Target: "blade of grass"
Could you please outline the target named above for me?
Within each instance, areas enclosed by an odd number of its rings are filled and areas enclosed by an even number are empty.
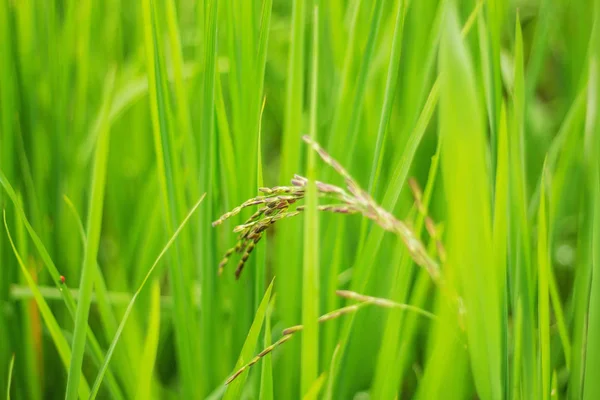
[[[14,48],[16,43],[14,36],[15,32],[13,21],[13,5],[7,1],[0,1],[0,48],[2,48],[2,56],[0,60],[0,170],[5,172],[9,179],[14,180],[15,152],[15,138],[17,134],[18,118],[20,111],[18,106],[19,102],[18,81],[15,68],[16,52]],[[0,387],[11,385],[6,380],[6,362],[14,350],[11,342],[10,319],[6,313],[0,313]],[[11,268],[4,267],[0,273],[0,302],[4,303],[11,278],[10,274]],[[0,240],[0,263],[5,263],[7,259],[8,247],[4,240]],[[5,196],[0,193],[0,207],[5,208]]]
[[[7,387],[6,398],[8,400],[12,399],[11,398],[10,391],[11,393],[11,387],[12,377],[15,359],[15,355],[13,352],[13,354],[10,361],[8,369]]]
[[[585,372],[583,392],[583,399],[590,400],[595,398],[600,395],[600,385],[594,371],[598,371],[600,367],[600,340],[597,338],[600,331],[600,267],[600,250],[598,244],[600,240],[600,193],[599,172],[598,160],[597,157],[594,161],[596,165],[596,183],[591,189],[593,192],[593,220],[591,240],[591,244],[592,277],[590,290],[589,311],[589,322],[587,336],[585,363]]]
[[[335,382],[335,376],[337,375],[335,369],[339,364],[338,359],[340,352],[340,347],[338,343],[333,351],[332,358],[330,363],[330,367],[326,391],[323,398],[326,400],[330,400],[333,399],[333,394]]]
[[[498,272],[498,278],[501,282],[502,287],[500,299],[502,317],[501,332],[502,349],[501,347],[503,392],[507,395],[510,393],[509,378],[508,328],[509,308],[508,286],[503,286],[507,281],[508,223],[509,213],[509,195],[508,191],[509,185],[509,173],[508,130],[507,123],[506,104],[502,102],[500,110],[498,135],[495,188],[493,224],[493,248],[495,268]]]
[[[165,2],[165,10],[167,26],[167,30],[170,46],[174,80],[175,96],[177,103],[177,120],[179,133],[178,142],[183,148],[187,164],[191,166],[197,165],[196,154],[196,145],[192,130],[188,98],[184,85],[184,76],[183,72],[184,64],[179,33],[175,3],[173,0]],[[188,183],[190,189],[190,193],[193,198],[197,198],[197,181],[191,178]]]
[[[326,373],[322,373],[313,383],[307,393],[303,396],[303,400],[315,400],[319,398],[319,395],[322,389],[324,384],[326,381]]]
[[[588,208],[589,218],[587,224],[589,242],[585,246],[589,255],[586,259],[591,267],[591,281],[589,288],[587,343],[584,338],[585,348],[585,366],[583,386],[583,399],[588,400],[600,396],[600,381],[595,376],[600,367],[600,245],[600,187],[600,113],[598,109],[598,97],[600,93],[600,50],[598,50],[600,42],[600,5],[597,0],[594,4],[594,26],[590,42],[589,69],[589,86],[585,133],[585,144],[588,192]]]
[[[304,75],[303,68],[305,55],[304,44],[305,20],[306,1],[302,0],[294,0],[292,8],[292,27],[289,60],[288,58],[286,89],[286,100],[284,126],[284,130],[282,140],[282,159],[286,160],[282,166],[280,181],[288,181],[298,169],[300,165],[299,153],[296,148],[301,141],[300,139],[302,127],[302,106],[304,99]]]
[[[538,306],[540,355],[541,373],[541,390],[542,398],[549,398],[551,386],[551,373],[552,369],[550,355],[550,321],[548,280],[549,268],[549,257],[547,239],[546,204],[546,200],[544,180],[545,166],[544,164],[541,188],[540,201],[540,205],[538,213],[538,225],[537,229],[538,233]]]
[[[260,385],[259,400],[273,400],[273,372],[271,354],[266,354],[262,360]],[[271,315],[274,304],[274,296],[266,312],[265,321],[265,327],[263,344],[265,348],[269,347],[272,341],[271,330]]]
[[[223,90],[221,84],[221,80],[218,76],[215,80],[215,104],[219,145],[219,156],[221,160],[221,168],[224,191],[227,195],[224,206],[228,209],[231,205],[239,202],[239,191],[236,179],[237,164],[232,141],[230,128],[227,117],[227,113],[223,97]]]
[[[583,233],[578,237],[577,244],[578,253],[577,251],[578,260],[576,266],[577,270],[574,281],[573,290],[573,296],[574,300],[573,309],[572,333],[573,343],[573,356],[571,364],[568,385],[567,398],[571,400],[579,399],[583,398],[583,392],[585,372],[586,352],[586,339],[588,327],[588,308],[589,304],[591,273],[591,262],[589,262],[589,244],[591,240],[590,230],[585,228],[588,221],[588,212],[582,212],[577,222],[577,227]],[[582,200],[582,207],[589,208]]]
[[[257,88],[258,88],[256,101],[257,105],[261,104],[260,100],[263,95],[269,33],[271,21],[272,4],[272,0],[266,0],[262,2],[257,60],[256,72]],[[254,309],[258,308],[263,293],[266,280],[266,254],[267,238],[265,237],[262,246],[257,249],[257,253],[255,271],[255,280]],[[261,105],[257,112],[257,159],[256,163],[257,167],[257,187],[264,187],[263,173],[262,144],[262,124],[264,111],[266,103],[266,97],[264,97]]]
[[[558,378],[557,372],[558,371],[554,370],[552,376],[552,386],[549,396],[550,394],[550,399],[558,399],[559,397]]]
[[[203,33],[205,40],[203,87],[201,100],[202,107],[201,111],[202,119],[201,131],[200,186],[203,192],[211,193],[213,189],[212,184],[216,167],[215,160],[216,151],[215,118],[215,86],[218,50],[217,21],[219,6],[219,0],[211,0],[205,4],[205,24]],[[199,249],[199,259],[201,263],[199,270],[201,286],[201,294],[202,312],[200,316],[201,348],[200,367],[207,371],[212,370],[213,347],[215,332],[212,325],[215,319],[216,275],[214,252],[214,240],[210,231],[212,216],[212,202],[208,201],[199,218],[200,227],[196,245]],[[202,385],[194,393],[198,396],[205,396],[212,385],[214,378],[210,376]],[[193,376],[193,371],[189,371],[190,385],[199,386]],[[194,355],[190,361],[193,362],[198,356]],[[185,319],[181,319],[180,324],[186,324]],[[189,335],[186,340],[194,340]]]
[[[303,104],[305,100],[305,16],[307,5],[307,0],[294,0],[292,4],[291,33],[287,63],[285,89],[283,129],[281,140],[280,158],[282,162],[280,166],[280,182],[288,182],[300,168],[300,153],[298,149],[303,129]],[[301,254],[299,247],[301,236],[301,225],[295,221],[288,223],[288,229],[279,232],[276,239],[277,253],[277,260],[275,273],[279,276],[286,277],[279,282],[279,304],[282,321],[286,326],[297,322],[300,316],[301,304],[301,291],[299,283],[302,279],[300,262]],[[299,377],[295,372],[299,363],[298,350],[300,346],[296,343],[292,343],[290,353],[284,354],[281,366],[282,374],[277,381],[275,397],[285,396],[298,392]]]
[[[89,0],[78,2],[77,7],[76,18],[68,18],[67,24],[72,24],[75,20],[79,26],[78,34],[75,38],[75,60],[77,67],[77,76],[75,90],[76,108],[75,127],[76,131],[80,131],[86,121],[88,100],[87,100],[89,84],[90,66],[90,56],[89,52],[91,32],[92,9],[93,2]]]
[[[87,225],[87,234],[80,286],[81,290],[79,301],[77,305],[73,338],[71,359],[66,390],[66,400],[76,400],[82,374],[82,366],[86,340],[86,334],[88,327],[88,318],[95,277],[96,263],[101,232],[106,175],[110,133],[110,127],[106,118],[105,125],[99,136],[94,159],[93,171],[91,181],[91,192]],[[108,75],[104,98],[104,102],[108,104],[111,102],[115,76],[114,68]]]
[[[520,359],[513,359],[515,363],[521,363],[520,369],[521,385],[520,393],[538,397],[538,375],[534,373],[537,369],[536,348],[534,306],[533,269],[531,251],[529,223],[527,212],[526,172],[524,119],[525,109],[525,88],[523,56],[523,41],[520,21],[517,14],[515,31],[514,82],[512,98],[512,122],[509,136],[510,172],[510,205],[511,215],[509,219],[510,231],[510,272],[512,292],[512,305],[521,304],[522,330],[515,337],[520,337],[522,341],[520,348],[522,352]]]
[[[501,64],[500,62],[501,54],[502,26],[506,11],[506,2],[502,0],[491,0],[487,5],[487,25],[486,34],[482,35],[480,33],[481,42],[485,43],[482,49],[482,58],[485,58],[482,67],[487,78],[484,85],[486,92],[488,104],[488,120],[491,131],[491,135],[492,173],[495,173],[495,162],[498,156],[496,147],[498,140],[497,136],[499,128],[502,98]],[[480,26],[485,26],[483,15],[479,14],[481,23]]]
[[[318,378],[319,344],[319,329],[317,321],[319,314],[319,218],[317,208],[318,202],[315,181],[317,175],[316,166],[317,153],[312,151],[308,153],[307,166],[307,177],[309,181],[306,191],[306,215],[304,223],[304,245],[302,291],[302,320],[305,330],[302,337],[301,356],[301,396],[307,395],[313,383]],[[317,140],[318,75],[319,65],[319,10],[317,4],[313,10],[313,33],[312,56],[311,91],[310,108],[310,136],[312,140]]]
[[[261,246],[256,249],[255,278],[254,301],[254,307],[257,309],[264,294],[264,289],[266,277],[266,248],[267,238],[265,237]],[[264,187],[263,176],[263,169],[262,152],[261,148],[262,144],[262,137],[261,133],[262,125],[261,123],[266,101],[266,97],[260,113],[258,128],[257,141],[257,175],[256,179],[257,183],[257,187]]]
[[[262,244],[255,250],[256,254],[255,271],[254,308],[258,309],[262,297],[264,293],[265,279],[266,281],[267,260],[266,255],[268,238],[265,236],[262,240]],[[269,354],[268,362],[265,358],[261,367],[260,382],[260,399],[265,397],[272,398],[273,394],[272,369],[272,364]],[[266,98],[264,99],[259,120],[257,139],[257,187],[264,187],[263,174],[263,163],[261,146],[262,146],[262,128],[261,124]],[[270,345],[271,338],[270,319],[270,305],[265,318],[264,341],[266,346]]]
[[[345,149],[345,155],[343,159],[345,165],[353,165],[353,161],[355,154],[355,149],[358,139],[358,134],[360,125],[361,109],[364,100],[370,68],[373,63],[375,51],[375,46],[383,13],[383,0],[376,0],[373,7],[371,20],[368,26],[370,27],[366,45],[363,52],[355,87],[351,97],[352,101],[350,110],[347,110],[351,113],[347,123],[347,135],[337,134],[337,142],[334,142],[335,149]],[[332,139],[337,132],[333,132],[331,137]],[[340,108],[340,113],[344,110]],[[341,118],[347,118],[346,115]]]
[[[235,367],[234,371],[236,371],[244,365],[249,360],[253,357],[255,348],[259,338],[260,333],[271,296],[274,281],[273,280],[267,289],[259,307],[256,312],[255,317]],[[241,393],[248,375],[248,371],[246,370],[226,387],[227,388],[223,398],[225,400],[240,398]]]
[[[51,276],[55,286],[59,291],[61,297],[73,321],[75,317],[76,303],[70,290],[62,290],[63,286],[61,279],[61,275],[51,258],[46,248],[28,220],[22,208],[19,203],[17,195],[4,174],[0,171],[0,183],[9,197],[20,219],[23,223],[42,260],[44,265]],[[94,357],[94,361],[99,365],[102,355],[102,351],[98,342],[92,330],[88,328],[87,334],[90,346]],[[124,398],[111,370],[107,371],[107,383],[112,396],[119,399]]]
[[[99,266],[96,261],[95,266],[95,296],[91,301],[97,303],[100,316],[105,336],[112,337],[115,335],[117,328],[117,320],[109,301],[109,295],[105,280]],[[126,376],[129,380],[133,381],[134,377],[131,373],[132,368],[131,364],[131,360],[135,359],[135,354],[131,351],[130,346],[127,346],[125,351],[121,354],[123,367],[120,373]],[[85,248],[87,237],[80,217],[71,200],[65,195],[63,195],[65,202],[72,213],[78,227],[83,247]]]
[[[517,304],[513,306],[514,312],[514,336],[513,340],[514,344],[513,358],[511,380],[512,380],[510,389],[511,391],[511,398],[517,400],[523,398],[521,378],[522,372],[521,372],[523,363],[520,362],[522,354],[522,347],[523,341],[521,337],[523,327],[522,318],[522,303],[520,298]]]
[[[397,9],[395,20],[393,39],[384,92],[384,98],[378,127],[375,152],[371,169],[370,179],[368,189],[368,193],[376,193],[376,185],[379,179],[383,162],[384,148],[391,113],[398,84],[398,78],[400,66],[404,28],[404,22],[407,5],[405,0],[400,0]]]
[[[41,332],[37,329],[40,325],[40,317],[34,301],[26,301],[21,304],[21,311],[24,317],[20,326],[20,333],[23,340],[21,357],[22,359],[20,372],[24,375],[29,386],[25,396],[32,400],[37,400],[41,399],[42,386],[40,373],[41,369],[41,363],[38,357],[39,347],[37,344],[41,342]],[[15,212],[15,219],[16,240],[19,254],[29,254],[27,235],[25,231],[24,224]],[[27,285],[26,279],[21,275],[17,282]],[[22,207],[22,201],[19,197],[19,203]]]
[[[6,219],[6,213],[4,209],[3,216],[5,229],[11,246],[23,274],[40,310],[40,312],[55,345],[66,372],[70,370],[71,349],[61,330],[59,325],[42,295],[39,290],[35,281],[27,269],[19,254],[11,236]],[[78,383],[78,395],[83,398],[89,398],[90,389],[84,376]]]
[[[150,109],[157,167],[166,233],[171,236],[179,214],[183,206],[183,194],[184,186],[178,158],[174,157],[174,136],[171,127],[171,119],[170,106],[164,69],[164,58],[158,43],[160,31],[158,25],[156,4],[151,0],[142,0],[142,7],[144,42],[150,99]],[[174,300],[174,326],[177,355],[182,376],[182,393],[185,398],[198,398],[204,391],[205,380],[199,381],[192,376],[199,359],[197,341],[190,339],[197,328],[196,315],[190,309],[190,293],[191,263],[183,262],[190,256],[186,241],[181,244],[176,242],[174,250],[170,255],[169,271]],[[204,301],[208,292],[210,300],[211,285],[203,286],[202,295]],[[204,314],[210,314],[210,302],[203,302]],[[208,282],[203,279],[203,284]]]
[[[501,345],[501,311],[500,300],[504,288],[499,272],[494,264],[491,233],[489,179],[486,160],[487,148],[484,127],[484,121],[479,105],[473,63],[461,35],[456,10],[448,5],[445,17],[445,31],[441,38],[439,63],[441,76],[440,101],[440,133],[444,141],[442,152],[442,168],[447,206],[448,233],[447,238],[448,264],[455,268],[467,311],[466,329],[473,375],[478,395],[484,398],[503,398]],[[479,215],[476,220],[471,215]]]
[[[348,8],[348,12],[351,13],[347,43],[347,47],[345,52],[342,72],[339,85],[337,89],[337,99],[336,103],[339,111],[335,112],[331,130],[332,133],[327,142],[327,148],[339,148],[338,145],[343,138],[340,137],[344,129],[344,116],[341,110],[346,110],[350,107],[348,103],[351,98],[351,88],[350,83],[352,79],[351,74],[353,71],[356,54],[359,50],[359,41],[356,37],[357,33],[360,29],[359,17],[363,2],[362,0],[355,0]]]
[[[375,194],[377,190],[377,184],[381,171],[385,149],[385,142],[392,109],[397,88],[400,65],[404,28],[404,22],[407,5],[404,0],[400,0],[398,6],[395,20],[392,47],[390,56],[384,92],[384,98],[379,121],[375,150],[369,181],[368,189],[368,193]],[[361,223],[361,230],[359,242],[363,244],[367,229],[368,220],[363,219]]]
[[[150,314],[147,331],[148,332],[144,347],[144,351],[140,361],[140,369],[138,372],[138,377],[136,399],[147,399],[151,398],[151,387],[153,380],[153,372],[155,364],[159,337],[160,319],[160,283],[155,279],[152,284],[151,289],[151,301],[149,313]]]
[[[146,274],[141,284],[131,298],[115,335],[107,352],[104,360],[100,368],[93,386],[90,398],[92,399],[96,397],[100,385],[107,370],[115,348],[120,338],[126,323],[136,301],[142,290],[163,257],[167,252],[196,210],[204,199],[205,195],[203,195],[191,209],[178,227],[174,232],[169,240],[165,245]]]

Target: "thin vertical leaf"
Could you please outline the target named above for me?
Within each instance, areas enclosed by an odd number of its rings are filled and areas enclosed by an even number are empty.
[[[151,287],[151,295],[148,326],[147,331],[147,335],[144,347],[144,351],[140,361],[140,369],[138,372],[138,380],[137,385],[136,398],[141,400],[151,398],[151,388],[153,380],[153,372],[155,364],[159,337],[160,319],[160,285],[158,281],[154,280]]]
[[[594,26],[590,43],[589,68],[589,83],[585,132],[585,151],[587,166],[587,183],[588,187],[587,202],[588,219],[586,226],[588,233],[589,242],[585,244],[587,256],[586,260],[591,268],[591,283],[589,283],[589,295],[587,341],[585,339],[585,366],[583,386],[583,399],[590,400],[600,396],[600,382],[597,378],[597,373],[600,369],[600,228],[600,112],[598,108],[600,91],[600,1],[594,1]]]
[[[13,354],[10,361],[8,369],[7,387],[6,398],[8,400],[12,399],[11,398],[10,391],[11,393],[11,387],[12,377],[15,359],[15,354]]]
[[[165,226],[167,235],[172,235],[182,201],[181,194],[182,187],[175,182],[182,177],[178,172],[178,159],[173,157],[173,134],[169,125],[170,112],[163,58],[159,45],[156,12],[156,6],[152,0],[142,0],[142,9],[146,63],[150,100],[150,109],[153,132],[154,144]],[[174,299],[174,319],[176,349],[182,375],[182,386],[184,397],[191,398],[199,397],[199,393],[203,393],[205,381],[197,381],[193,375],[194,367],[199,360],[196,343],[192,338],[192,333],[197,327],[195,313],[190,310],[190,296],[189,263],[182,263],[183,252],[180,244],[176,242],[174,251],[171,255],[170,278]],[[211,303],[205,303],[206,309],[203,315],[209,312]],[[202,290],[203,295],[210,290],[210,285]]]
[[[304,326],[304,331],[302,336],[301,363],[301,396],[307,394],[318,375],[319,349],[319,329],[317,320],[319,316],[319,218],[317,211],[317,205],[318,201],[315,180],[317,174],[316,169],[316,152],[312,151],[308,153],[307,166],[307,177],[309,181],[306,193],[306,218],[304,224],[304,245],[302,290],[302,322]],[[317,4],[313,11],[312,71],[311,78],[310,121],[310,136],[313,141],[317,140],[318,79],[319,63],[319,9]]]
[[[491,233],[489,179],[486,161],[487,148],[485,139],[484,122],[477,96],[477,89],[471,57],[461,37],[455,8],[449,6],[446,10],[445,31],[441,38],[439,63],[441,74],[440,103],[440,134],[444,141],[442,151],[442,169],[446,193],[448,228],[447,242],[448,262],[456,271],[466,310],[466,329],[473,375],[478,394],[483,398],[499,398],[503,397],[501,346],[501,325],[502,321],[500,302],[502,284],[497,267],[493,261]]]
[[[398,77],[400,65],[404,28],[404,22],[407,6],[404,0],[400,0],[397,7],[391,53],[389,61],[388,70],[384,92],[384,98],[378,127],[375,151],[371,170],[368,193],[376,193],[376,186],[381,170],[384,152],[384,146],[393,104],[397,88]]]
[[[519,17],[517,14],[515,34],[514,79],[512,99],[512,121],[509,138],[510,176],[511,215],[510,220],[510,238],[511,266],[510,270],[512,293],[512,304],[520,304],[522,308],[522,330],[518,336],[523,340],[520,346],[522,353],[521,359],[514,359],[514,363],[521,363],[520,371],[521,375],[522,393],[537,396],[538,382],[536,372],[536,338],[534,333],[535,321],[533,305],[535,297],[533,285],[533,279],[531,249],[528,218],[527,213],[526,184],[527,180],[525,160],[524,120],[525,106],[525,89],[522,33]]]
[[[266,254],[267,238],[262,239],[262,243],[256,250],[255,283],[254,300],[254,307],[257,309],[263,296],[266,277]],[[263,176],[262,160],[261,141],[262,117],[266,100],[266,98],[262,106],[259,119],[257,138],[257,187],[264,187]]]
[[[540,201],[540,205],[538,213],[538,224],[537,228],[538,234],[537,252],[538,264],[538,321],[540,352],[541,374],[541,394],[544,399],[549,398],[551,386],[551,373],[552,369],[550,355],[550,322],[549,299],[548,277],[549,273],[549,259],[547,235],[546,206],[546,200],[544,180],[545,166],[543,168]]]
[[[508,147],[508,133],[506,109],[505,103],[502,103],[500,113],[499,122],[496,169],[493,227],[493,248],[495,268],[497,270],[501,294],[500,299],[502,317],[501,332],[501,339],[502,343],[501,354],[503,367],[502,370],[502,379],[504,383],[504,392],[507,396],[510,388],[508,384],[509,380],[508,339],[508,287],[504,284],[508,281],[507,276],[508,224],[509,212],[508,204],[509,198],[508,188],[509,170],[508,160],[509,156]]]
[[[303,129],[303,120],[302,120],[305,84],[305,16],[307,5],[307,0],[294,0],[292,4],[291,27],[291,34],[287,64],[285,90],[285,101],[283,115],[283,130],[281,141],[280,157],[281,161],[279,178],[280,182],[288,182],[300,168],[300,154],[298,147],[301,142],[301,136]],[[277,265],[276,274],[282,278],[279,284],[279,304],[282,315],[282,322],[287,325],[296,324],[300,317],[301,301],[301,290],[297,283],[301,281],[301,270],[299,260],[301,256],[299,245],[301,239],[300,226],[297,221],[288,223],[288,228],[279,232],[276,239],[277,251]],[[298,366],[297,344],[292,344],[290,352],[282,357],[282,371],[278,393],[288,395],[292,392],[296,392],[298,375],[294,371]]]
[[[95,153],[93,171],[91,179],[91,192],[87,222],[87,230],[86,241],[80,286],[80,297],[77,306],[73,339],[72,344],[72,351],[66,390],[66,400],[76,400],[82,372],[81,370],[86,341],[86,334],[88,327],[88,319],[95,277],[96,261],[99,245],[102,221],[107,163],[110,133],[110,128],[107,117],[99,137]],[[115,74],[114,68],[108,76],[104,97],[106,103],[111,103]]]
[[[262,358],[261,374],[259,398],[261,400],[273,400],[273,372],[271,354],[269,353]],[[271,335],[271,315],[274,301],[272,300],[270,305],[267,310],[265,320],[264,340],[263,342],[264,348],[268,348],[271,344],[272,340]]]

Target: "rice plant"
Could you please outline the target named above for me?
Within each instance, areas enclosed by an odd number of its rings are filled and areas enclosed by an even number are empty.
[[[0,393],[10,399],[296,399],[531,399],[600,399],[600,249],[600,0],[214,0],[64,1],[0,0],[0,352]]]

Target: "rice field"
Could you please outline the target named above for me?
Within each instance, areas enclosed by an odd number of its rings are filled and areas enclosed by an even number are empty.
[[[78,399],[600,399],[600,339],[600,0],[134,0],[0,0],[0,395],[10,399]]]

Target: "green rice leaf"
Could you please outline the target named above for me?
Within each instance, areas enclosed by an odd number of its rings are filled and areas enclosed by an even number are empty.
[[[7,387],[6,400],[10,400],[11,396],[10,393],[12,378],[13,371],[15,359],[15,355],[13,354],[10,361],[8,371],[8,377],[7,382],[8,382]]]
[[[49,331],[60,358],[67,372],[69,372],[70,367],[71,351],[69,344],[65,338],[61,329],[44,298],[40,292],[38,287],[19,254],[11,236],[6,219],[6,213],[4,209],[3,214],[4,224],[6,232],[16,258],[29,287],[33,294],[43,319]],[[89,398],[90,389],[84,376],[78,383],[76,394],[83,398]]]
[[[74,332],[72,346],[72,351],[66,390],[66,399],[71,400],[76,399],[81,377],[81,371],[86,340],[86,334],[88,327],[88,318],[95,277],[96,263],[100,238],[105,188],[107,162],[109,145],[110,129],[107,118],[105,116],[105,124],[99,136],[95,154],[93,172],[91,182],[91,193],[88,216],[86,241],[80,288],[81,292],[76,311]],[[105,103],[110,104],[111,100],[115,76],[114,69],[109,75],[105,91]]]
[[[448,265],[456,271],[466,310],[466,329],[469,346],[469,352],[477,393],[483,398],[501,398],[503,390],[501,349],[502,345],[501,329],[502,319],[500,300],[504,289],[500,273],[493,261],[489,181],[488,169],[486,161],[487,148],[482,111],[478,101],[476,83],[472,61],[468,49],[462,39],[455,9],[449,5],[446,10],[445,29],[441,39],[439,65],[441,76],[440,99],[440,134],[444,141],[442,151],[442,169],[446,192],[448,231],[446,248],[448,253]],[[474,213],[480,218],[471,218]]]
[[[540,356],[541,372],[541,391],[543,398],[549,398],[551,387],[551,374],[552,368],[550,354],[550,320],[548,279],[549,271],[549,262],[546,213],[546,199],[544,183],[542,182],[541,188],[540,203],[538,214],[538,250],[537,254],[538,262],[538,305]],[[545,164],[543,170],[545,173]],[[544,180],[543,174],[541,179]]]
[[[150,398],[152,384],[154,380],[153,374],[156,358],[159,337],[160,321],[160,285],[158,281],[154,280],[151,287],[151,301],[149,313],[149,318],[146,341],[145,340],[144,351],[141,360],[140,369],[138,375],[136,398],[141,400]]]
[[[259,337],[270,299],[274,281],[273,280],[267,289],[259,307],[256,312],[254,319],[239,357],[234,369],[235,372],[240,368],[254,356],[254,351],[258,342]],[[248,371],[246,370],[228,385],[223,398],[225,400],[240,398],[244,385],[248,375]]]
[[[95,398],[98,392],[101,383],[107,370],[116,346],[122,334],[125,325],[136,301],[143,289],[145,285],[152,275],[159,263],[167,252],[196,210],[204,199],[205,195],[204,194],[191,209],[163,248],[146,274],[141,284],[130,300],[116,333],[106,354],[106,357],[101,366],[93,386],[90,398]]]

